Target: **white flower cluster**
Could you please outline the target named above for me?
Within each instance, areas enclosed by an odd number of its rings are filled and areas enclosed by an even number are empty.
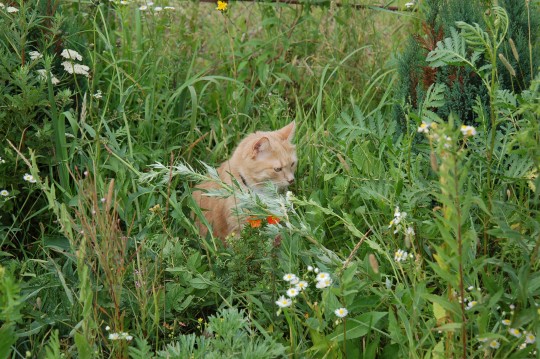
[[[163,6],[155,6],[152,10],[152,6],[155,4],[152,2],[147,2],[146,5],[143,5],[139,7],[139,10],[142,11],[153,10],[153,12],[158,13],[164,10],[175,10],[175,7],[169,6],[161,7]],[[122,1],[119,2],[124,5],[127,4],[127,1],[123,0],[125,1],[125,4],[122,3]],[[112,1],[114,0],[110,0]]]
[[[46,81],[48,77],[47,72],[45,69],[40,69],[36,71],[42,81]],[[53,75],[52,75],[51,79],[51,83],[54,85],[56,85],[61,82],[60,81],[60,80]],[[49,75],[50,76],[51,76],[50,72]]]
[[[64,49],[61,54],[61,56],[68,60],[61,63],[65,71],[71,74],[76,74],[83,75],[87,77],[89,76],[89,72],[90,68],[88,66],[76,63],[73,61],[82,61],[82,57],[77,51],[68,49]]]
[[[8,6],[7,9],[5,4],[0,2],[0,9],[4,10],[5,8],[8,13],[16,13],[20,10],[19,9],[11,6]]]
[[[330,287],[333,282],[329,274],[325,272],[322,272],[317,274],[316,279],[317,283],[316,284],[316,288],[320,289],[324,289],[325,288]]]
[[[125,332],[121,332],[119,333],[110,333],[108,337],[109,340],[122,340],[131,341],[133,338],[134,337]]]
[[[133,336],[128,333],[124,332],[115,333],[117,332],[113,333],[109,333],[108,339],[111,340],[124,340],[129,341],[133,340]],[[111,329],[110,326],[106,326],[104,330],[109,331]]]

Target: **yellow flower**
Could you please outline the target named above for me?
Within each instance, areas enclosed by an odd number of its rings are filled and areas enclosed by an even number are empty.
[[[216,10],[223,12],[227,10],[228,4],[227,2],[218,0]]]

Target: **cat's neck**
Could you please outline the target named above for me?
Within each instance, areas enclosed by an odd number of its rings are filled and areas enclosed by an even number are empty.
[[[218,172],[222,180],[227,184],[232,185],[232,180],[231,176],[235,178],[238,183],[242,186],[248,189],[252,189],[254,186],[250,184],[247,176],[243,172],[242,174],[242,169],[232,163],[231,160],[223,162],[219,168]]]

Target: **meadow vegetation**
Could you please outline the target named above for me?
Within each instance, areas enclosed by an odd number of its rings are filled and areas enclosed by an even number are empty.
[[[350,2],[295,5],[265,2],[204,3],[126,0],[96,1],[33,0],[0,3],[0,348],[0,358],[429,358],[533,358],[540,352],[540,252],[540,146],[539,1],[523,1],[518,12],[511,1],[423,1],[408,9],[403,1],[391,3],[401,11],[347,6]],[[216,180],[214,168],[227,158],[247,132],[278,129],[293,120],[297,123],[298,178],[288,193],[238,193],[243,213],[249,218],[240,236],[228,238],[226,246],[211,235],[200,237],[193,217],[203,218],[190,193],[199,181]],[[211,195],[229,196],[234,189],[224,184]]]

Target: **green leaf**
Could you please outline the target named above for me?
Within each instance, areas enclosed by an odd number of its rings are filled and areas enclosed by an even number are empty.
[[[5,323],[0,329],[0,358],[10,358],[11,348],[12,345],[15,344],[17,338],[15,335],[12,324]]]
[[[347,340],[356,338],[361,337],[369,333],[371,328],[373,328],[375,324],[383,318],[389,313],[386,312],[369,312],[361,315],[355,318],[347,318],[345,322],[346,324],[346,338]],[[334,333],[330,334],[327,338],[330,340],[335,340],[339,342],[344,340],[343,326],[341,324]]]
[[[88,342],[84,336],[80,333],[76,332],[78,333],[75,333],[75,342],[78,352],[79,358],[82,359],[91,359],[92,357],[92,350]]]

